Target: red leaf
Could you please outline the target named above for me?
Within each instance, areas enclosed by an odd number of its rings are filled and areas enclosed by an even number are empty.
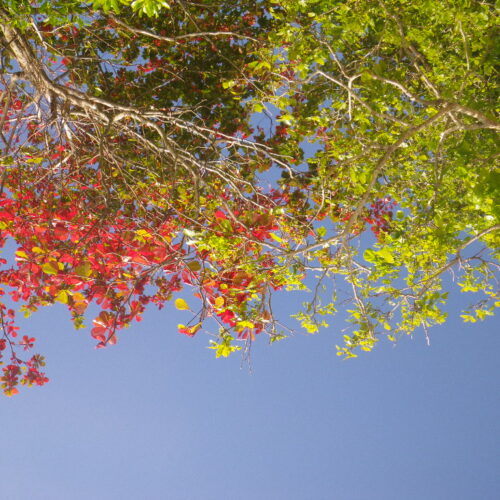
[[[215,218],[220,219],[227,219],[227,218],[226,214],[219,209],[217,210],[216,210],[214,214]]]
[[[69,232],[65,225],[61,224],[57,224],[55,228],[54,229],[54,237],[58,240],[62,241],[67,239]]]
[[[105,328],[101,326],[97,326],[91,329],[91,336],[97,340],[103,342],[107,341],[106,340],[106,335],[105,337],[106,328]]]

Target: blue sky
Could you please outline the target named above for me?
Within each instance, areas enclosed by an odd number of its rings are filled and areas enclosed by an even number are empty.
[[[177,333],[176,324],[186,320],[186,313],[167,308],[161,312],[151,311],[142,322],[122,333],[118,345],[96,351],[87,331],[73,331],[63,307],[54,306],[38,313],[22,326],[39,339],[39,350],[47,355],[50,383],[43,388],[24,390],[17,397],[0,399],[0,420],[2,432],[0,498],[8,500],[106,500],[165,499],[182,500],[259,499],[314,500],[469,499],[496,500],[500,489],[500,405],[498,320],[492,317],[480,325],[468,325],[452,319],[443,327],[432,329],[431,346],[427,348],[423,334],[401,340],[397,346],[386,343],[354,360],[343,361],[334,354],[340,335],[337,323],[317,336],[299,335],[269,346],[262,337],[253,347],[251,372],[238,356],[216,360],[204,336],[191,339]],[[293,312],[296,299],[285,295],[279,305],[281,314]]]

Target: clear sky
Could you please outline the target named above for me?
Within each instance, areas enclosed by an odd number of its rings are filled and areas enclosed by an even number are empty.
[[[74,332],[62,307],[47,308],[23,324],[25,331],[39,338],[39,350],[48,356],[50,383],[43,388],[23,390],[17,397],[0,399],[2,450],[0,454],[0,500],[157,500],[257,500],[414,500],[498,500],[500,489],[500,342],[498,318],[471,327],[453,319],[446,326],[432,330],[431,347],[426,347],[423,335],[403,339],[395,348],[388,342],[355,360],[343,361],[334,354],[340,335],[336,323],[316,336],[299,335],[269,346],[263,337],[253,347],[251,373],[238,357],[216,360],[204,336],[191,339],[176,333],[176,324],[187,320],[187,313],[167,308],[161,312],[151,311],[142,322],[122,333],[118,345],[96,351],[87,331]],[[280,314],[292,313],[298,299],[288,294],[281,299]]]

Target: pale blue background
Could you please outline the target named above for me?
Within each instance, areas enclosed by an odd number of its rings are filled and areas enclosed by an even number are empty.
[[[25,331],[39,338],[39,349],[48,357],[50,382],[46,387],[26,390],[16,397],[0,399],[2,450],[0,454],[0,500],[130,500],[140,499],[207,500],[236,499],[247,500],[312,500],[329,499],[352,500],[497,500],[500,496],[500,405],[498,320],[492,319],[473,328],[453,319],[444,327],[432,330],[431,347],[426,347],[423,335],[404,339],[395,347],[388,343],[354,360],[343,361],[334,354],[340,335],[336,324],[316,336],[299,335],[270,346],[260,337],[252,352],[253,372],[241,368],[241,357],[215,360],[204,336],[191,339],[176,333],[177,322],[186,322],[188,313],[176,311],[170,305],[162,312],[151,311],[142,322],[121,334],[119,345],[96,351],[87,331],[73,332],[63,307],[49,308],[25,323]],[[299,298],[289,294],[281,299],[279,313],[292,312]]]

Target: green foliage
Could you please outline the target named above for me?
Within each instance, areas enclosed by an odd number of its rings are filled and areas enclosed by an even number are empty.
[[[170,4],[165,0],[92,0],[93,7],[102,9],[106,13],[112,10],[117,14],[118,14],[123,6],[130,6],[133,12],[137,12],[140,15],[145,15],[149,17],[157,17],[163,8],[168,9],[170,8]]]
[[[86,5],[80,1],[74,0],[57,1],[42,0],[39,2],[33,2],[26,0],[6,0],[2,2],[2,8],[8,15],[9,21],[12,25],[25,30],[29,25],[30,16],[38,15],[43,17],[48,24],[55,25],[65,24],[75,18],[80,14],[88,11]]]
[[[344,275],[352,288],[355,307],[351,311],[351,322],[358,327],[338,352],[350,356],[355,348],[371,349],[377,336],[386,334],[395,341],[399,334],[445,322],[447,294],[441,292],[443,274],[451,270],[466,281],[461,289],[484,294],[474,311],[465,315],[467,322],[490,315],[498,298],[497,265],[493,251],[499,246],[498,131],[496,112],[498,51],[493,46],[498,20],[492,2],[407,2],[396,0],[351,2],[324,0],[285,1],[276,3],[272,15],[282,23],[271,35],[273,49],[260,56],[274,69],[273,93],[262,94],[257,102],[269,102],[280,110],[278,117],[286,125],[287,143],[283,151],[303,158],[303,138],[314,143],[318,151],[307,161],[312,174],[308,197],[317,203],[313,209],[330,218],[335,227],[327,232],[324,254],[316,254],[326,276]],[[307,330],[317,331],[307,312],[296,315]],[[362,234],[369,226],[375,236],[375,243]],[[316,235],[325,239],[324,220]],[[355,259],[360,252],[365,263]]]
[[[223,357],[229,357],[230,354],[239,350],[241,350],[241,346],[235,346],[230,343],[234,340],[233,337],[227,334],[222,334],[219,342],[214,341],[210,341],[211,345],[207,348],[215,350],[216,358]]]

